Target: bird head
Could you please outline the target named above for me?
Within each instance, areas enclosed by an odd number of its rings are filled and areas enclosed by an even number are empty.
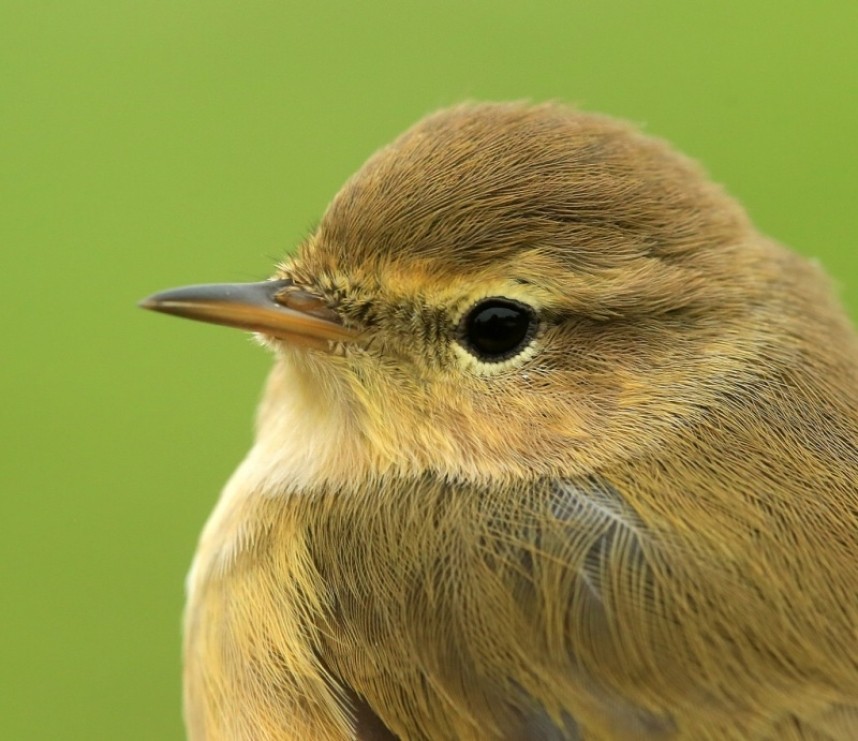
[[[476,480],[584,474],[605,463],[633,456],[643,448],[661,445],[713,394],[747,370],[754,347],[752,307],[762,302],[776,271],[742,209],[689,160],[623,122],[554,105],[484,104],[457,107],[429,116],[370,158],[334,198],[316,231],[262,284],[191,287],[157,294],[143,303],[147,308],[255,331],[277,357],[259,418],[259,440],[271,458],[287,436],[284,456],[304,455],[325,476],[346,480],[396,471],[417,476],[425,472]]]

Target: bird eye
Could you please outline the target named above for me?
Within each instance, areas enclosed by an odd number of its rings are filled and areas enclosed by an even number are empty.
[[[484,362],[499,362],[513,357],[525,348],[534,335],[536,327],[536,316],[532,308],[524,304],[507,298],[496,297],[483,300],[470,309],[462,319],[459,331],[461,342],[471,353]]]

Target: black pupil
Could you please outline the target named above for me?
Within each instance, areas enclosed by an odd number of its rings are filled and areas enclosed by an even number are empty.
[[[485,360],[497,361],[512,357],[530,337],[533,314],[530,308],[508,299],[488,299],[476,305],[465,318],[463,332],[466,343],[480,357]]]

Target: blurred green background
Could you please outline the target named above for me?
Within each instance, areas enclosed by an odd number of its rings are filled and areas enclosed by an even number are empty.
[[[858,2],[735,2],[387,2],[220,0],[1,0],[0,17],[0,272],[3,303],[3,405],[0,654],[0,736],[4,739],[181,739],[179,631],[185,573],[200,529],[221,486],[250,444],[252,414],[269,360],[240,333],[143,313],[134,303],[155,290],[185,283],[264,278],[273,262],[309,231],[340,184],[373,151],[423,114],[462,99],[556,98],[635,120],[699,159],[744,202],[761,229],[828,265],[849,305],[858,309],[856,138],[858,131]]]

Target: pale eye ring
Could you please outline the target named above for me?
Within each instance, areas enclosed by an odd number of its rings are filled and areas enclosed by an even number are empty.
[[[458,338],[464,348],[482,362],[491,363],[501,362],[516,356],[529,345],[536,333],[537,323],[536,313],[532,307],[515,300],[503,297],[488,297],[478,302],[465,313],[460,322],[458,330]]]

